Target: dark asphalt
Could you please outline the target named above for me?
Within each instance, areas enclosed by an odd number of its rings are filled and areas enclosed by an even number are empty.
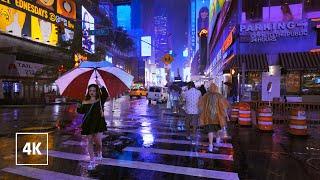
[[[103,159],[94,171],[86,171],[88,153],[85,148],[85,142],[79,133],[78,127],[82,117],[76,113],[73,105],[57,105],[41,107],[19,108],[0,108],[0,179],[77,179],[81,177],[95,179],[203,179],[211,178],[216,179],[298,179],[320,179],[320,125],[309,125],[309,137],[293,137],[288,134],[286,125],[276,125],[273,133],[263,133],[252,127],[239,127],[234,124],[230,124],[229,129],[232,139],[224,141],[224,146],[209,154],[207,150],[207,137],[198,130],[199,135],[195,144],[187,140],[185,134],[184,117],[172,116],[170,110],[166,110],[163,104],[149,105],[146,99],[136,99],[130,100],[127,96],[117,100],[112,106],[112,102],[106,102],[105,113],[109,131],[105,133]],[[49,166],[15,166],[15,132],[49,132]],[[129,141],[119,141],[120,136]],[[119,146],[113,144],[116,142],[122,142]]]

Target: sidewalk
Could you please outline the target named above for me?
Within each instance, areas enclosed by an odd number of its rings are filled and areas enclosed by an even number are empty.
[[[258,131],[255,127],[241,127],[237,125],[233,125],[230,129],[232,136],[232,143],[235,148],[235,158],[236,166],[240,179],[316,179],[320,177],[319,167],[320,168],[319,160],[320,154],[320,125],[315,125],[309,126],[309,136],[305,137],[299,137],[293,136],[288,133],[288,125],[274,125],[274,132],[269,132],[267,133]]]

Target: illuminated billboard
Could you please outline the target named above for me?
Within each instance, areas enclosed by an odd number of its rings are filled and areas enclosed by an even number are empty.
[[[263,7],[263,20],[267,22],[271,22],[288,21],[298,20],[302,19],[302,16],[303,8],[302,4],[285,4],[281,6],[277,6]]]
[[[30,24],[28,25],[26,22],[26,13],[23,12],[9,7],[4,5],[1,5],[0,3],[0,22],[1,20],[0,26],[0,30],[9,34],[11,34],[15,36],[19,36],[19,37],[23,36],[22,29],[26,28],[25,27],[25,26],[29,26],[28,28],[30,29]],[[30,32],[26,34],[30,34]]]
[[[141,38],[141,56],[144,57],[150,57],[151,55],[151,36],[144,36],[142,37]]]
[[[55,25],[47,21],[37,18],[38,17],[31,16],[31,38],[36,41],[49,44],[52,45],[56,45],[58,42],[58,36],[55,29]]]
[[[72,40],[73,36],[74,24],[75,26],[74,20],[76,17],[76,5],[74,0],[53,0],[37,0],[33,1],[17,0],[8,0],[4,1],[0,1],[0,31],[7,34],[32,40],[34,41],[51,45],[57,45],[58,41],[58,35],[55,29],[58,22],[63,21],[66,29],[67,34],[63,35],[68,37],[64,39]]]
[[[218,15],[220,12],[222,8],[225,3],[225,0],[210,0],[209,11],[209,38],[211,34],[217,19]]]
[[[82,30],[83,34],[82,41],[82,46],[84,50],[90,53],[94,53],[95,47],[95,37],[91,35],[89,35],[89,31],[92,30],[94,30],[94,19],[92,15],[82,6]]]
[[[193,27],[196,28],[196,32],[193,32],[194,35],[196,39],[196,48],[198,51],[199,47],[199,38],[197,34],[203,29],[208,29],[209,21],[209,7],[208,9],[209,4],[209,0],[204,0],[200,1],[196,0],[195,2],[196,18],[195,16],[196,20],[195,19],[196,25]]]

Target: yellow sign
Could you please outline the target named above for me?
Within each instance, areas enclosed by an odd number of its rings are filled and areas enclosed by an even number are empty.
[[[26,13],[20,11],[0,4],[0,22],[1,20],[0,26],[0,30],[5,32],[9,32],[13,35],[18,36],[22,36],[22,30],[25,25],[26,25],[25,23]]]
[[[32,39],[38,41],[49,44],[54,45],[56,45],[58,42],[58,36],[55,29],[55,25],[49,22],[38,18],[33,16],[31,16],[31,35]]]
[[[174,58],[169,54],[165,54],[163,58],[162,59],[163,62],[167,65],[171,64],[173,62]]]
[[[52,11],[48,9],[44,8],[40,5],[35,4],[32,2],[27,1],[23,0],[0,0],[0,4],[3,4],[15,9],[23,11],[32,15],[37,16],[43,19],[52,23],[57,23],[61,21],[63,21],[65,25],[66,28],[74,29],[74,22],[73,22],[69,20],[64,17],[65,16],[69,18],[75,18],[75,5],[71,0],[67,1],[70,2],[66,8],[65,12],[62,12],[61,8],[60,8],[58,13],[61,13],[62,16],[59,15],[53,11]],[[51,2],[48,1],[49,5]]]

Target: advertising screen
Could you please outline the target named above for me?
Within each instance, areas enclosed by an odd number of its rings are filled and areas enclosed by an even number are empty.
[[[21,37],[23,34],[28,35],[30,35],[30,23],[29,25],[26,21],[27,17],[26,13],[23,12],[9,7],[4,5],[1,5],[0,3],[0,22],[1,20],[0,26],[0,30],[7,33],[12,35]],[[23,28],[24,30],[26,32],[23,32]]]
[[[225,2],[225,0],[210,0],[209,13],[209,39],[211,34],[214,27],[215,22],[216,24],[217,17],[221,10]]]
[[[74,1],[72,0],[57,0],[57,13],[58,13],[65,17],[72,19],[76,19],[76,5]]]
[[[151,36],[144,36],[142,37],[141,38],[141,55],[142,57],[146,57],[151,56]]]
[[[286,4],[282,6],[271,6],[270,8],[268,7],[263,7],[263,20],[267,22],[290,21],[303,19],[302,18],[303,7],[302,4],[289,4],[291,5]]]
[[[194,35],[196,35],[196,49],[199,49],[199,40],[198,33],[203,29],[208,29],[209,23],[209,7],[208,9],[209,4],[209,0],[204,0],[202,1],[196,1],[196,32],[198,32]]]
[[[33,40],[52,45],[56,45],[58,42],[58,36],[55,29],[55,25],[49,22],[38,18],[33,16],[31,16],[31,37]]]
[[[94,46],[95,38],[95,37],[91,35],[89,35],[89,31],[92,30],[94,30],[94,19],[92,15],[82,6],[82,29],[83,33],[82,42],[82,47],[87,51],[90,53],[94,53],[95,45]]]
[[[60,36],[63,36],[62,40],[72,40],[73,38],[74,21],[72,20],[76,18],[76,5],[74,0],[37,0],[33,1],[15,0],[8,0],[4,1],[0,1],[0,30],[1,32],[15,36],[33,40],[37,42],[43,43],[51,45],[56,46],[58,42],[58,35],[55,30],[57,22],[63,21],[66,29],[66,34]]]

